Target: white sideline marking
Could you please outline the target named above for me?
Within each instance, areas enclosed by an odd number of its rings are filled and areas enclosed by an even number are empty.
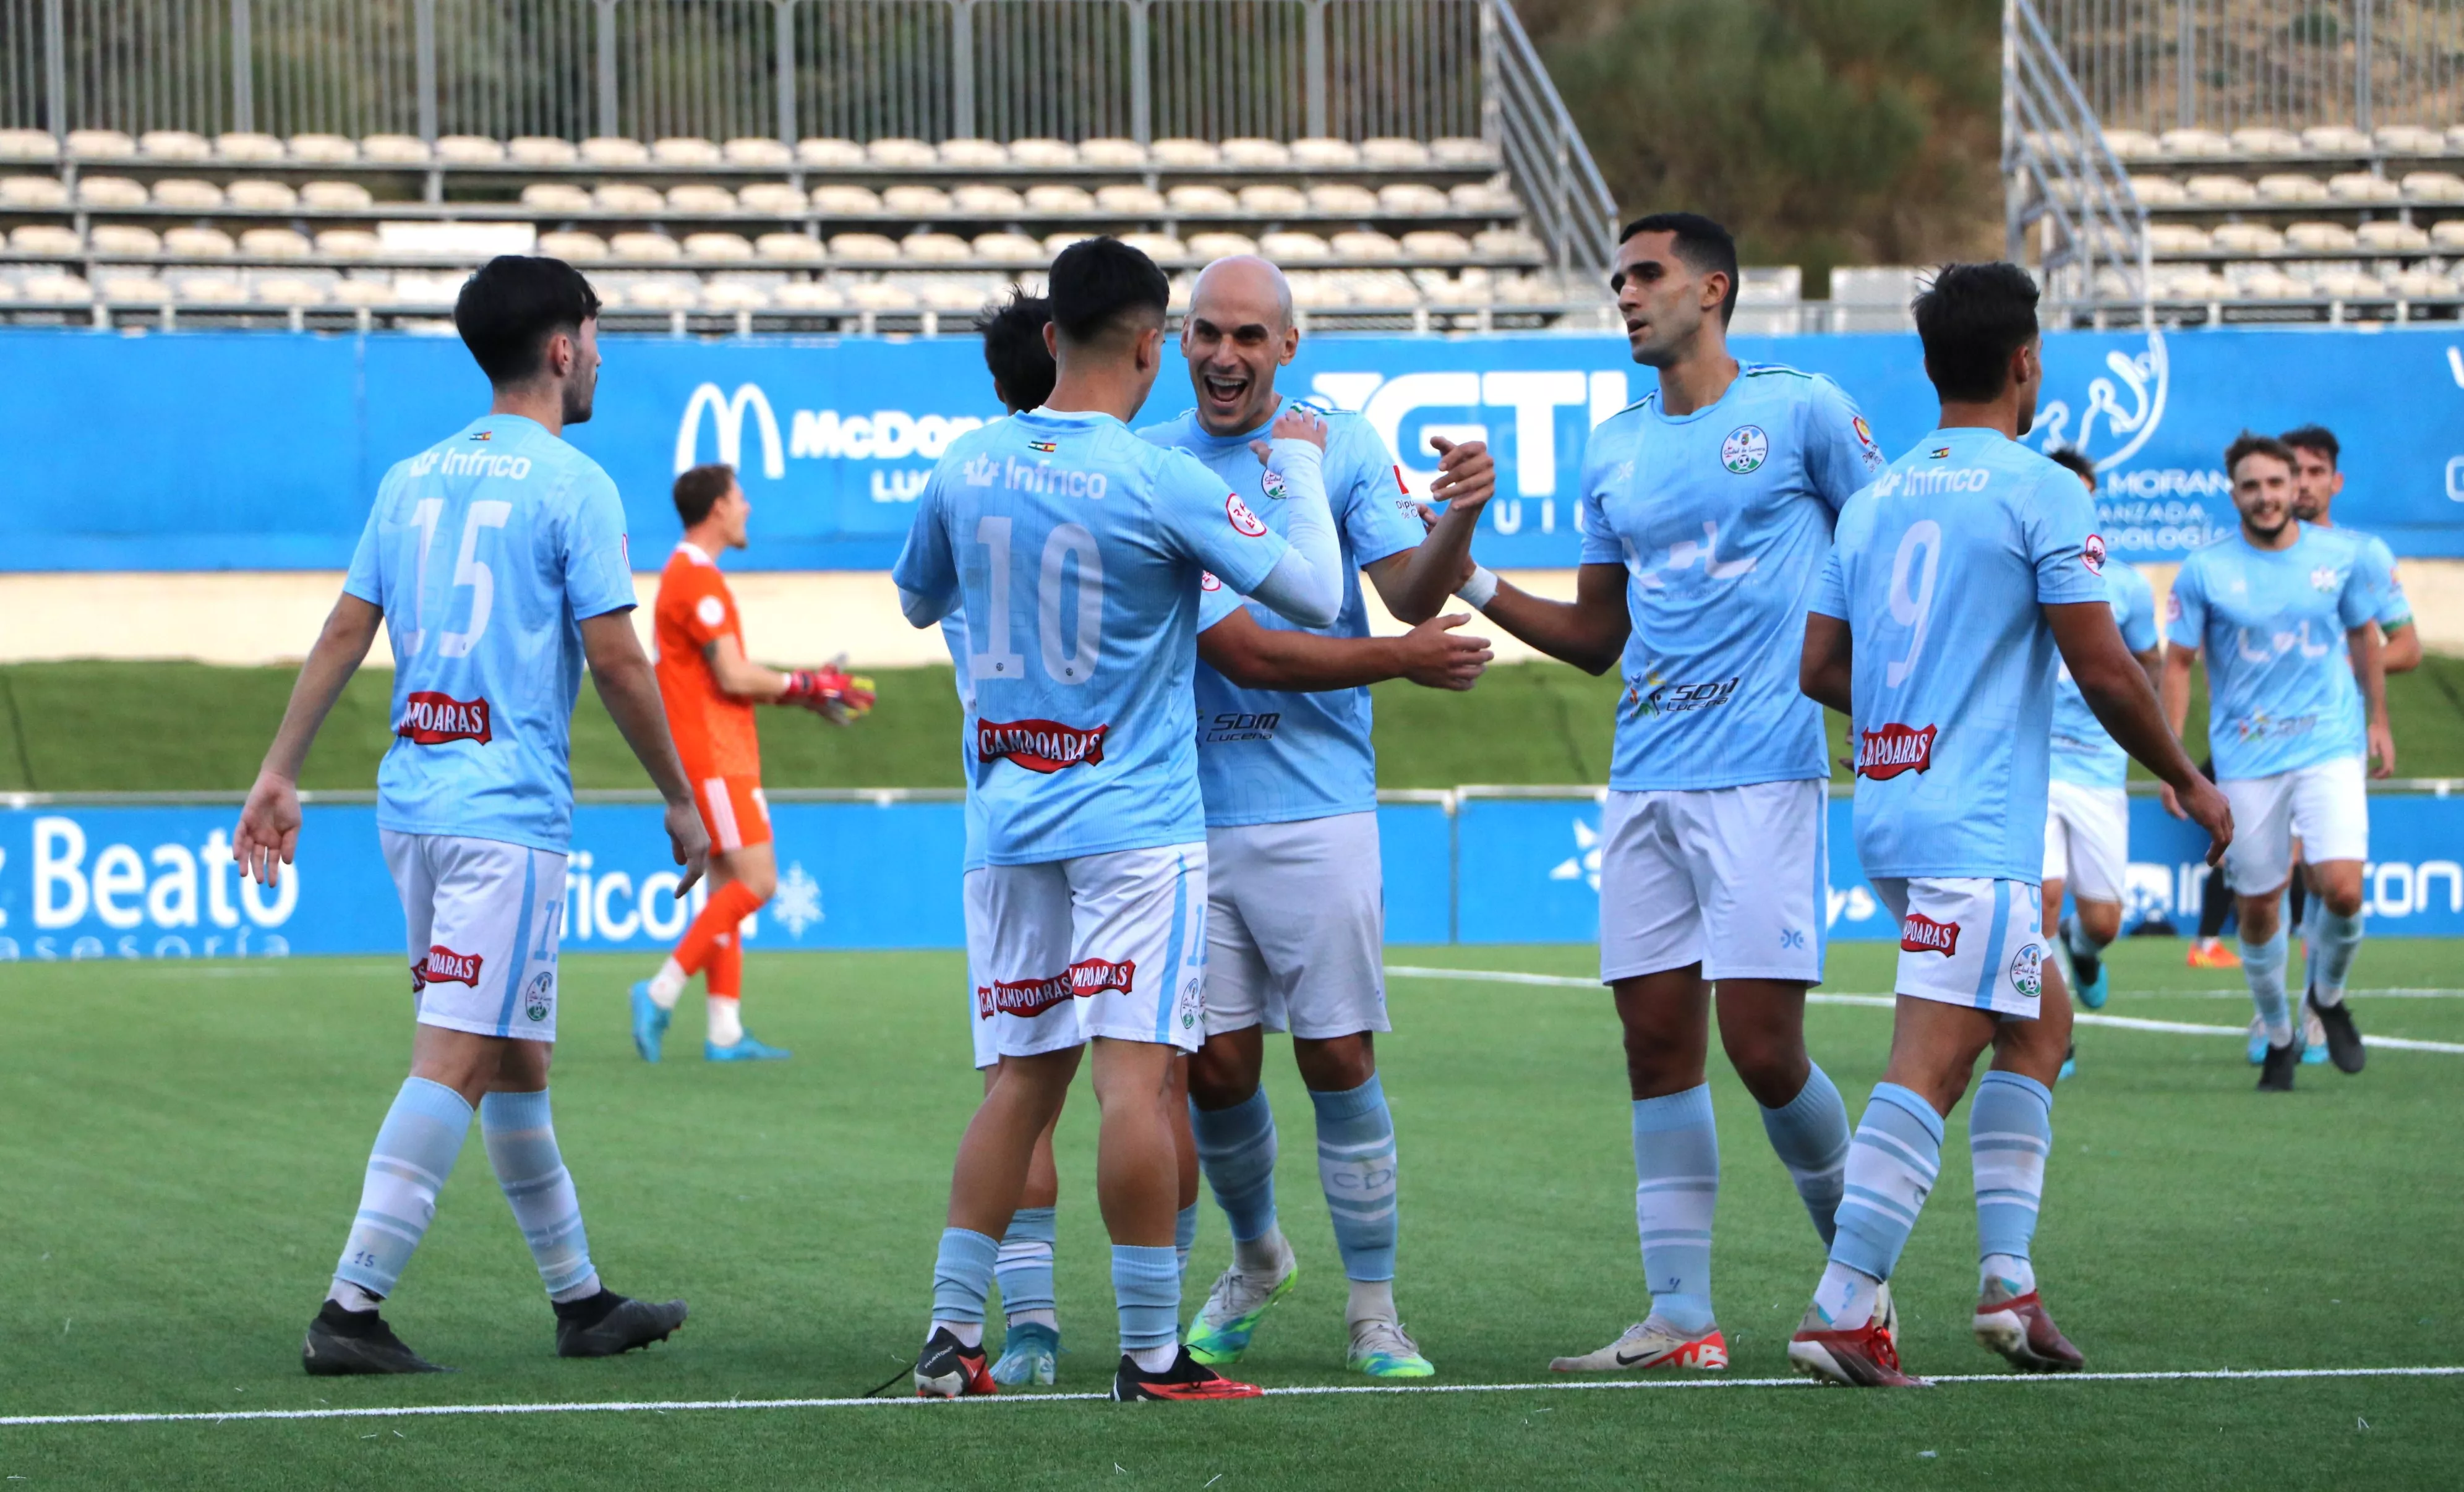
[[[1573,988],[1600,989],[1598,979],[1512,972],[1387,965],[1383,972],[1393,976]],[[2077,1024],[2161,1033],[2248,1038],[2247,1027],[2200,1024],[2076,1011],[2073,1018]],[[2398,1038],[2364,1033],[2366,1047],[2464,1055],[2464,1043]],[[1892,996],[1816,992],[1806,996],[1810,1004],[1891,1009],[1897,1002]],[[2391,991],[2386,993],[2424,997],[2464,992]],[[2348,991],[2348,997],[2381,992]]]
[[[262,1422],[373,1418],[871,1408],[888,1409],[940,1403],[1029,1404],[1107,1401],[1108,1393],[1010,1393],[952,1402],[905,1397],[856,1397],[432,1405],[224,1412],[0,1415],[0,1428],[116,1424]],[[1267,1389],[1267,1397],[1444,1394],[1558,1392],[1814,1388],[1809,1378],[1642,1378],[1483,1384],[1389,1385],[1326,1385]],[[2464,1365],[2331,1369],[2221,1370],[2051,1374],[1991,1373],[1940,1375],[1925,1380],[1936,1385],[2038,1385],[2058,1383],[2223,1381],[2464,1376]]]

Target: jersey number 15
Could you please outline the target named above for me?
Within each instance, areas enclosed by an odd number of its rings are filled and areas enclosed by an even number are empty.
[[[436,639],[439,655],[461,658],[473,651],[487,627],[493,608],[494,576],[488,565],[476,557],[481,529],[502,529],[510,518],[512,504],[501,500],[480,500],[470,504],[459,545],[451,587],[455,592],[468,585],[472,591],[470,620],[465,630],[441,632]],[[421,531],[415,578],[413,625],[407,638],[407,654],[416,656],[428,638],[426,611],[428,567],[430,549],[445,503],[441,498],[424,498],[414,506],[413,520]]]

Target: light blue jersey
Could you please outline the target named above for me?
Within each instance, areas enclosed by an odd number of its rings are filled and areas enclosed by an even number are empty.
[[[2109,735],[2087,704],[2066,666],[2058,662],[2051,742],[2051,777],[2055,780],[2094,787],[2123,787],[2126,782],[2128,757]],[[2105,563],[2103,577],[2116,622],[2128,650],[2137,655],[2156,648],[2160,643],[2151,590],[2147,581],[2134,566],[2117,560]]]
[[[1848,621],[1853,642],[1853,720],[1856,743],[1855,825],[1861,863],[1868,877],[1986,878],[2038,884],[2043,861],[2057,646],[2039,607],[2107,600],[2102,540],[2093,538],[2094,504],[2074,473],[1994,430],[1965,427],[1931,433],[1844,508],[1812,610]]]
[[[353,558],[343,589],[384,610],[396,666],[392,711],[397,739],[379,768],[378,826],[399,832],[497,840],[561,854],[570,841],[569,728],[583,660],[579,622],[635,605],[623,510],[615,485],[595,462],[530,419],[498,413],[484,418],[387,472]]]
[[[987,865],[1045,863],[1118,850],[1203,842],[1204,819],[1197,774],[1192,680],[1200,573],[1210,571],[1237,589],[1255,588],[1287,551],[1287,541],[1192,457],[1143,442],[1111,415],[1034,410],[967,432],[951,445],[929,480],[893,575],[899,588],[929,605],[962,610],[969,651],[960,666],[976,690],[970,782],[983,812]]]
[[[2219,780],[2261,778],[2366,752],[2364,706],[2349,662],[2346,632],[2373,619],[2381,602],[2356,538],[2343,531],[2302,524],[2296,543],[2281,552],[2259,551],[2238,533],[2188,556],[2177,576],[2167,603],[2168,641],[2203,651],[2208,670],[2211,749]]]
[[[1624,652],[1610,787],[1620,790],[1702,789],[1828,777],[1821,710],[1796,687],[1803,622],[1840,506],[1882,466],[1882,457],[1850,398],[1828,378],[1773,364],[1747,364],[1718,401],[1684,417],[1664,415],[1656,392],[1596,426],[1588,447],[1578,516],[1582,563],[1624,566],[1632,631]]]
[[[986,867],[984,814],[972,785],[976,715],[974,687],[968,661],[970,652],[964,614],[955,610],[942,618],[939,625],[945,646],[952,656],[957,691],[962,710],[962,768],[967,785],[964,803],[964,835],[962,873]]]
[[[1375,780],[1369,690],[1291,692],[1238,688],[1201,660],[1195,672],[1199,773],[1207,823],[1215,827],[1292,822],[1375,809]],[[1337,529],[1345,576],[1344,599],[1337,622],[1317,635],[1356,639],[1371,634],[1358,568],[1418,546],[1425,533],[1420,521],[1401,507],[1406,498],[1389,450],[1365,419],[1311,406],[1330,425],[1323,467],[1327,499]],[[1143,439],[1194,455],[1280,534],[1286,531],[1283,478],[1261,466],[1248,443],[1265,438],[1273,417],[1258,428],[1233,437],[1215,437],[1189,412],[1138,432]],[[1218,583],[1201,594],[1199,629],[1202,632],[1244,606],[1240,594]],[[1274,629],[1300,629],[1261,603],[1244,607],[1259,624]]]
[[[2383,633],[2389,635],[2412,621],[2409,601],[2395,573],[2395,560],[2389,547],[2380,538],[2340,528],[2333,530],[2357,543],[2357,565],[2377,598],[2373,615]]]

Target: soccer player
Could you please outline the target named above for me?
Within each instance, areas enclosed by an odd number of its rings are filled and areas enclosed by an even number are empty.
[[[241,870],[271,886],[294,856],[302,821],[295,779],[320,725],[384,624],[393,649],[395,741],[379,769],[378,830],[407,914],[416,1020],[410,1068],[375,1140],[354,1225],[301,1354],[311,1375],[439,1371],[401,1341],[379,1314],[426,1231],[476,1110],[490,1160],[553,1303],[560,1356],[608,1356],[665,1338],[687,1319],[685,1303],[631,1301],[604,1287],[590,1257],[577,1195],[555,1138],[547,1085],[559,994],[557,960],[570,830],[569,723],[584,662],[610,715],[661,793],[682,896],[702,875],[709,844],[662,715],[655,682],[627,615],[634,603],[622,503],[607,474],[561,436],[590,417],[598,370],[595,295],[580,273],[553,258],[495,258],[463,286],[454,311],[457,330],[495,389],[489,412],[385,474],[334,610],[308,657],[232,837]]]
[[[2065,666],[2057,669],[2043,864],[2042,908],[2069,954],[2080,1003],[2093,1010],[2105,1005],[2110,983],[2101,954],[2120,932],[2127,868],[2128,805],[2125,791],[2127,757],[2098,720]],[[2117,560],[2104,564],[2102,576],[2117,625],[2154,690],[2161,687],[2162,652],[2150,586],[2135,566]],[[2097,485],[2094,465],[2079,451],[2064,448],[2049,453],[2052,460],[2078,477],[2092,498]],[[2064,888],[2077,892],[2077,915],[2063,915]]]
[[[2219,781],[2243,830],[2226,860],[2236,900],[2243,972],[2267,1041],[2258,1086],[2264,1091],[2290,1091],[2304,1045],[2286,994],[2287,941],[2280,906],[2299,838],[2322,907],[2316,923],[2308,1001],[2322,1021],[2330,1059],[2346,1074],[2362,1070],[2366,1052],[2342,997],[2362,935],[2363,871],[2367,851],[2366,757],[2377,757],[2379,776],[2391,775],[2396,752],[2386,713],[2378,583],[2363,543],[2344,532],[2303,524],[2295,516],[2297,456],[2282,441],[2245,432],[2225,452],[2240,524],[2236,535],[2191,553],[2176,577],[2167,604],[2168,642],[2164,696],[2168,722],[2178,734],[2187,720],[2192,670],[2204,657],[2209,684],[2209,737]]]
[[[1993,1048],[1969,1118],[1982,1284],[1971,1326],[1981,1343],[2025,1371],[2068,1371],[2083,1364],[2042,1306],[2030,1252],[2051,1143],[2051,1088],[2072,1021],[2057,968],[2044,958],[2038,896],[2057,655],[2105,731],[2173,787],[2220,848],[2232,836],[2232,813],[2167,730],[2155,693],[2115,623],[2093,506],[2074,475],[2023,446],[2042,384],[2034,281],[2014,264],[1947,265],[1914,304],[1926,372],[1941,397],[1940,426],[1849,503],[1804,629],[1801,682],[1807,694],[1850,714],[1857,736],[1855,826],[1862,867],[1902,927],[1891,1054],[1852,1143],[1829,1263],[1787,1354],[1797,1371],[1846,1386],[1921,1386],[1900,1367],[1895,1334],[1878,1303],[1940,1168],[1945,1119],[1968,1088],[1977,1056]]]
[[[712,842],[709,899],[656,974],[632,987],[632,1031],[642,1059],[657,1063],[675,1004],[692,974],[706,973],[708,1024],[704,1054],[709,1062],[784,1060],[791,1053],[759,1041],[744,1030],[740,1011],[742,959],[737,929],[776,891],[777,871],[766,801],[759,783],[759,743],[752,707],[757,702],[802,707],[838,725],[869,710],[874,698],[869,683],[834,668],[780,672],[750,662],[744,651],[740,613],[716,561],[719,553],[747,546],[750,508],[731,465],[715,464],[692,468],[677,477],[671,494],[686,533],[665,566],[655,605],[656,670],[667,717]]]
[[[1122,1349],[1112,1393],[1122,1399],[1243,1398],[1258,1393],[1197,1363],[1179,1344],[1174,1062],[1199,1043],[1207,867],[1190,685],[1201,572],[1311,626],[1331,624],[1342,603],[1340,555],[1320,479],[1323,422],[1287,414],[1260,451],[1287,486],[1288,539],[1194,459],[1138,441],[1124,423],[1144,402],[1160,368],[1169,283],[1149,258],[1116,240],[1098,237],[1065,249],[1048,274],[1057,378],[1046,405],[959,436],[934,470],[893,575],[910,623],[924,627],[956,609],[965,613],[977,716],[971,775],[985,824],[984,920],[990,955],[978,998],[995,1023],[1001,1064],[959,1148],[936,1265],[932,1327],[913,1374],[919,1395],[991,1393],[981,1323],[1001,1238],[1020,1201],[1031,1152],[1089,1044],[1101,1124],[1096,1187],[1111,1235]]]
[[[1571,603],[1540,600],[1481,570],[1462,593],[1499,625],[1540,650],[1597,673],[1624,665],[1603,830],[1600,890],[1602,970],[1623,1028],[1637,1179],[1636,1213],[1651,1306],[1647,1318],[1597,1351],[1555,1359],[1556,1371],[1726,1367],[1728,1350],[1712,1310],[1709,1257],[1720,1161],[1705,1066],[1715,987],[1720,1037],[1823,1241],[1831,1239],[1849,1137],[1844,1103],[1803,1043],[1805,992],[1821,977],[1828,919],[1825,813],[1829,767],[1821,709],[1799,694],[1792,662],[1837,510],[1883,461],[1853,402],[1829,379],[1775,364],[1741,364],[1726,347],[1739,274],[1727,230],[1693,213],[1657,213],[1624,228],[1612,279],[1635,361],[1659,370],[1659,388],[1595,428],[1584,466],[1578,593]],[[1431,542],[1463,533],[1441,522]]]
[[[1287,1031],[1315,1114],[1319,1172],[1347,1281],[1348,1367],[1378,1378],[1431,1377],[1434,1369],[1400,1325],[1393,1293],[1398,1230],[1396,1135],[1375,1063],[1374,1033],[1389,1030],[1382,978],[1383,911],[1369,684],[1400,676],[1442,688],[1469,688],[1490,656],[1485,640],[1455,631],[1468,617],[1437,615],[1464,568],[1423,541],[1425,526],[1406,505],[1385,443],[1358,415],[1330,414],[1323,477],[1346,572],[1342,611],[1325,629],[1289,625],[1207,576],[1199,618],[1198,758],[1208,829],[1206,1041],[1190,1062],[1191,1118],[1199,1156],[1232,1230],[1235,1253],[1183,1338],[1198,1361],[1218,1367],[1239,1361],[1267,1307],[1288,1291],[1298,1270],[1274,1203],[1277,1129],[1261,1083],[1265,1030]],[[1180,340],[1197,406],[1140,436],[1198,457],[1279,532],[1289,507],[1282,475],[1261,471],[1249,448],[1298,404],[1276,391],[1276,376],[1299,347],[1288,284],[1272,263],[1242,255],[1214,261],[1196,280]],[[1444,444],[1433,497],[1463,507],[1465,522],[1494,490],[1493,462],[1481,443]],[[1394,615],[1417,625],[1401,638],[1372,639],[1358,573],[1364,569]]]

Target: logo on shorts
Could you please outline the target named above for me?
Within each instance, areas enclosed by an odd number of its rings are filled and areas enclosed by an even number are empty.
[[[1111,991],[1128,993],[1133,989],[1135,960],[1111,961],[1090,957],[1071,965],[1068,974],[1072,993],[1080,998],[1087,998],[1100,992]]]
[[[1178,1005],[1181,1024],[1184,1029],[1194,1028],[1203,1008],[1200,979],[1193,977],[1184,982],[1179,993]]]
[[[1931,749],[1939,728],[1929,725],[1920,729],[1893,722],[1876,731],[1862,732],[1855,767],[1856,775],[1877,781],[1886,780],[1907,772],[1924,773],[1929,769]]]
[[[1722,450],[1722,465],[1733,474],[1748,474],[1756,471],[1764,464],[1769,452],[1769,438],[1759,427],[1747,424],[1730,432],[1724,442]]]
[[[483,962],[483,954],[457,953],[441,944],[431,946],[420,976],[425,984],[458,982],[475,990]]]
[[[1903,921],[1900,947],[1905,953],[1939,953],[1947,957],[1955,956],[1960,929],[1956,923],[1939,922],[1921,913],[1910,912]]]
[[[2083,540],[2082,553],[2082,562],[2091,573],[2101,576],[2107,559],[2107,547],[2101,535],[2092,533]]]
[[[1005,758],[1031,771],[1049,774],[1081,764],[1101,764],[1108,724],[1090,729],[1081,729],[1047,720],[1033,719],[1011,722],[978,722],[977,746],[979,759],[987,763]]]
[[[2014,956],[2010,972],[2011,985],[2020,997],[2030,999],[2038,998],[2041,988],[2042,946],[2032,942],[2020,949]]]
[[[541,971],[529,981],[524,992],[526,1016],[533,1022],[542,1022],[547,1019],[552,1006],[555,978],[553,971]]]
[[[1267,525],[1254,514],[1237,494],[1227,494],[1225,508],[1228,519],[1239,533],[1250,538],[1263,537],[1267,531]]]
[[[490,704],[484,697],[464,702],[441,691],[418,691],[408,693],[394,734],[424,746],[467,739],[485,744],[492,739]]]
[[[1201,590],[1209,592],[1219,591],[1222,589],[1221,581],[1210,572],[1201,571],[1200,586]]]
[[[1070,973],[1065,973],[1045,978],[997,982],[977,988],[979,1020],[990,1020],[999,1014],[1008,1014],[1023,1019],[1031,1019],[1067,1001],[1072,996]]]

